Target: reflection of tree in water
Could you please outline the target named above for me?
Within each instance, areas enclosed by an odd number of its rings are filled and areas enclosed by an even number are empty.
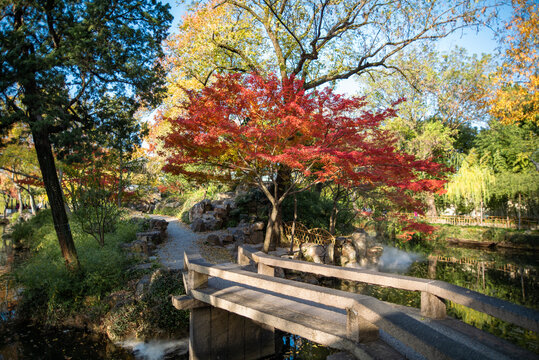
[[[413,268],[409,275],[423,277],[421,268],[428,268],[427,272],[431,277],[435,274],[433,278],[467,288],[487,295],[505,300],[531,308],[539,309],[539,286],[537,280],[537,268],[533,266],[520,266],[514,263],[504,263],[505,267],[501,266],[501,260],[500,256],[496,261],[483,261],[469,258],[455,259],[455,261],[442,261],[437,257],[430,257],[430,261]],[[531,351],[539,352],[539,336],[533,332],[508,323],[483,313],[471,309],[461,305],[448,302],[447,306],[449,315],[462,320],[467,323],[517,344]]]

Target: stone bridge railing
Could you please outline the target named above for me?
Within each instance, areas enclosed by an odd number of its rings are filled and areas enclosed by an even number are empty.
[[[243,265],[252,261],[257,264],[259,273],[273,276],[275,267],[324,276],[405,290],[421,292],[421,314],[426,317],[437,319],[443,319],[446,315],[446,306],[444,300],[448,300],[454,303],[462,305],[535,332],[539,332],[539,312],[516,304],[492,297],[455,285],[442,281],[418,278],[395,274],[382,273],[377,271],[338,267],[295,260],[279,258],[245,247],[238,247],[238,262]]]

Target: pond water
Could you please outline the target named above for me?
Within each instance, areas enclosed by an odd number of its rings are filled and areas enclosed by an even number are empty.
[[[539,256],[534,252],[511,251],[495,251],[447,247],[423,253],[400,250],[384,245],[384,251],[377,265],[379,271],[396,272],[417,277],[438,279],[532,308],[539,309]],[[0,320],[0,360],[37,359],[142,359],[146,360],[187,359],[187,338],[174,341],[157,341],[145,342],[127,341],[122,344],[115,344],[100,337],[75,329],[40,329],[28,324],[20,324],[16,326],[8,326]],[[469,323],[535,352],[539,354],[539,340],[536,334],[458,305],[448,303],[448,313]],[[325,359],[331,350],[289,334],[281,334],[282,343],[281,351],[271,359],[295,360],[308,359],[312,360]],[[420,307],[420,293],[356,283],[342,282],[336,286],[345,290],[371,295],[383,300],[410,306]],[[10,243],[0,242],[0,310],[5,303],[4,291],[9,274],[6,273],[6,262],[9,257]]]
[[[415,277],[437,279],[473,290],[484,294],[535,309],[539,309],[539,258],[538,253],[512,250],[498,251],[452,247],[439,248],[425,255],[409,252],[405,252],[386,246],[383,252],[390,255],[385,262],[383,254],[378,265],[380,271],[396,272]],[[534,332],[521,328],[457,304],[448,302],[448,314],[536,353],[539,353],[539,338]],[[420,307],[420,293],[364,284],[344,282],[339,285],[345,290],[357,292],[376,297],[382,300],[407,306]]]

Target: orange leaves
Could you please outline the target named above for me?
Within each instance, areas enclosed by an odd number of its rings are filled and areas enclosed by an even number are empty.
[[[527,0],[515,0],[513,4],[514,16],[507,26],[509,32],[504,41],[507,45],[504,58],[504,64],[499,68],[494,80],[496,86],[490,103],[491,107],[491,113],[505,123],[530,122],[539,123],[539,72],[538,68],[539,58],[539,52],[537,46],[539,42],[539,6],[536,2]]]

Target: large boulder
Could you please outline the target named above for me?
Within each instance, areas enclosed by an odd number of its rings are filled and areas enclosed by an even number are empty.
[[[189,221],[194,223],[195,219],[199,218],[205,213],[212,210],[214,208],[213,207],[210,200],[209,199],[205,199],[197,203],[190,209],[189,214]]]
[[[200,218],[196,218],[191,222],[190,227],[193,232],[201,232],[206,231],[205,224],[205,222]]]
[[[222,234],[218,237],[220,237],[220,242],[224,244],[229,244],[234,242],[234,237],[232,234],[228,233],[224,234]]]
[[[369,243],[368,235],[365,231],[360,229],[352,234],[351,239],[356,250],[358,258],[364,258],[366,255]]]
[[[247,242],[250,244],[260,244],[264,242],[264,232],[262,231],[252,231],[249,235],[247,239]]]
[[[155,249],[155,245],[153,242],[145,240],[139,239],[125,245],[126,249],[133,253],[147,256],[151,254],[151,252]]]
[[[253,231],[263,231],[265,227],[265,223],[261,221],[259,221],[252,224],[251,223],[250,230]]]
[[[324,259],[326,264],[335,264],[336,257],[335,250],[335,244],[333,243],[329,244],[328,244],[326,248],[326,255]]]
[[[213,209],[213,216],[215,216],[217,218],[225,220],[228,218],[229,210],[226,205],[215,205]]]
[[[141,232],[137,233],[136,236],[138,240],[140,240],[148,242],[153,242],[154,244],[158,244],[162,242],[162,235],[160,231],[158,230],[150,230],[152,231]]]
[[[212,214],[203,214],[202,221],[204,222],[204,226],[207,232],[208,231],[220,230],[223,224],[223,219],[217,218]]]
[[[342,266],[344,266],[349,263],[356,263],[357,261],[357,255],[355,247],[351,243],[347,242],[342,247],[340,261]]]
[[[322,245],[314,244],[307,244],[306,246],[302,247],[303,255],[306,260],[320,264],[324,263],[324,259],[326,252],[323,246]]]

